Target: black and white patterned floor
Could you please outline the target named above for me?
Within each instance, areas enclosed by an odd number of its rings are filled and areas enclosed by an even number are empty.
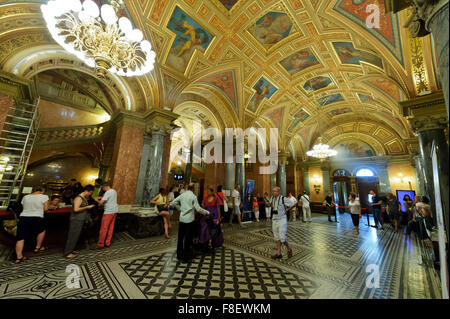
[[[409,239],[403,233],[395,233],[388,225],[386,230],[376,230],[365,225],[362,219],[360,235],[355,235],[349,215],[340,215],[338,224],[328,222],[325,216],[314,216],[312,224],[306,224],[299,221],[289,223],[288,240],[294,251],[293,258],[275,261],[270,258],[275,252],[275,244],[272,235],[270,222],[251,223],[242,228],[236,225],[224,227],[225,245],[209,255],[199,255],[190,265],[177,262],[175,251],[177,239],[175,235],[169,240],[158,238],[135,240],[126,233],[117,234],[111,248],[99,251],[84,250],[76,260],[66,261],[60,253],[34,256],[23,264],[17,266],[11,261],[0,261],[0,299],[20,298],[47,299],[125,299],[216,298],[273,299],[342,298],[387,299],[408,298],[429,299],[440,298],[440,284],[437,272],[426,261],[413,234]],[[376,265],[379,269],[380,279],[378,288],[369,288],[366,283],[369,274],[367,270],[367,265]],[[80,287],[68,289],[68,266],[76,266],[80,271]]]

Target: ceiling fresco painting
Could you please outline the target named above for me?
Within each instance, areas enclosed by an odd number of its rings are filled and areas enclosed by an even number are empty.
[[[222,4],[224,6],[229,10],[231,10],[239,0],[219,0]]]
[[[284,39],[288,37],[293,29],[293,24],[291,20],[287,14],[282,12],[275,12],[271,11],[266,14],[258,20],[256,22],[249,30],[250,34],[260,43],[265,47],[263,48],[269,49]]]
[[[333,82],[329,77],[323,76],[318,76],[307,81],[304,86],[305,91],[310,92],[310,93],[327,87],[330,86]]]
[[[284,107],[282,107],[278,109],[271,112],[264,116],[269,119],[274,123],[277,128],[282,129],[282,123],[284,111]]]
[[[272,96],[277,90],[278,89],[274,86],[267,80],[263,77],[257,82],[253,88],[256,92],[253,96],[250,102],[249,109],[253,112],[255,112],[258,108],[261,103],[265,98],[270,99]]]
[[[361,141],[356,140],[352,141],[347,141],[342,143],[332,148],[338,152],[337,158],[352,158],[367,157],[371,157],[376,155],[372,148],[367,144]]]
[[[400,31],[401,27],[397,15],[390,13],[386,13],[384,2],[384,0],[338,0],[333,10],[335,10],[343,15],[356,24],[362,27],[366,31],[370,33],[384,45],[394,56],[401,65],[404,66],[404,61],[401,38],[400,37]],[[370,5],[375,5],[379,8],[380,20],[379,18],[380,25],[374,28],[367,28],[366,23],[368,16],[373,12],[370,10],[365,10]]]
[[[288,131],[291,132],[297,127],[299,123],[302,123],[306,121],[311,116],[303,109],[300,110],[300,111],[295,114],[291,123],[288,128]]]
[[[329,114],[333,117],[340,115],[347,114],[352,112],[352,109],[350,108],[341,108],[337,109],[334,109],[329,112]]]
[[[229,100],[234,107],[237,108],[237,92],[235,76],[235,72],[232,70],[226,71],[208,76],[198,81],[198,83],[203,83],[211,86],[218,89],[225,94],[225,95]]]
[[[388,96],[397,102],[401,101],[401,92],[397,85],[391,81],[387,79],[383,78],[375,78],[373,79],[367,80],[366,83],[375,88],[382,93]]]
[[[361,50],[355,49],[351,42],[334,42],[333,45],[340,60],[342,64],[349,64],[358,65],[362,62],[369,63],[380,68],[383,68],[383,64],[382,60],[378,57],[370,53]]]
[[[316,57],[310,49],[303,49],[284,59],[280,63],[289,74],[293,75],[306,69],[312,66],[318,65],[320,64]]]
[[[342,94],[338,93],[336,94],[334,94],[323,97],[318,99],[317,102],[318,102],[320,106],[326,106],[335,103],[339,102],[344,101]]]
[[[167,27],[176,35],[175,39],[171,47],[166,63],[168,65],[180,72],[184,73],[185,70],[195,50],[203,52],[206,50],[213,38],[213,35],[208,32],[205,28],[201,26],[193,19],[177,6],[174,11]]]

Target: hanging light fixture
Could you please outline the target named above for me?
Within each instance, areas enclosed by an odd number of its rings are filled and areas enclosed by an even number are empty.
[[[331,149],[329,145],[325,144],[322,143],[323,139],[324,138],[320,137],[318,139],[318,144],[314,145],[312,150],[307,152],[308,156],[317,158],[321,160],[336,156],[339,153],[335,150]],[[318,125],[319,131],[320,133],[320,123],[318,120]]]
[[[109,4],[103,4],[100,9],[93,0],[53,0],[40,7],[52,37],[66,50],[76,56],[89,66],[95,68],[99,77],[105,77],[108,72],[114,73],[121,76],[137,76],[145,74],[153,70],[156,56],[149,41],[143,39],[143,33],[138,29],[134,29],[130,20],[125,17],[118,18],[117,13],[123,0],[110,0]]]

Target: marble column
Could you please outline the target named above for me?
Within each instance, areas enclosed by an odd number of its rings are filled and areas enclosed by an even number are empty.
[[[167,132],[164,127],[159,127],[156,125],[150,129],[151,139],[149,149],[148,164],[145,176],[144,188],[142,202],[142,207],[151,207],[150,201],[153,197],[157,195],[160,187],[162,166],[163,159],[164,145],[165,139]]]
[[[165,148],[166,136],[170,135],[173,121],[179,116],[166,110],[154,108],[145,116],[144,120],[146,124],[146,137],[140,162],[139,183],[139,188],[137,192],[135,203],[147,208],[152,206],[149,201],[158,193],[162,181],[163,163],[164,152]]]
[[[270,175],[270,191],[269,193],[271,194],[273,188],[277,186],[277,178],[276,173]]]
[[[424,181],[424,170],[422,161],[420,155],[416,155],[415,157],[414,155],[415,176],[416,185],[417,189],[417,195],[421,195],[425,194]]]
[[[408,116],[408,121],[414,132],[418,135],[420,154],[421,159],[419,164],[422,166],[424,195],[428,196],[431,201],[431,206],[434,213],[436,208],[434,189],[433,169],[431,153],[434,142],[438,151],[438,172],[440,183],[440,187],[441,197],[444,215],[444,219],[448,220],[449,199],[448,194],[449,189],[448,164],[448,144],[447,146],[445,131],[448,127],[448,119],[445,106],[445,101],[441,92],[437,92],[426,96],[406,101],[400,103],[403,109],[403,113]]]
[[[435,143],[439,149],[440,153],[438,153],[439,171],[440,172],[439,177],[441,184],[441,194],[447,194],[442,197],[443,204],[447,202],[444,208],[448,208],[448,146],[446,144],[445,133],[443,129],[434,129],[430,130],[422,130],[418,133],[420,150],[423,166],[423,181],[425,193],[431,200],[431,207],[435,207],[434,185],[433,176],[433,170],[431,154],[433,142]]]
[[[328,193],[329,192],[331,192],[330,177],[330,167],[328,163],[323,163],[325,164],[321,166],[322,171],[323,189],[325,197]]]
[[[139,174],[138,178],[135,199],[135,204],[142,206],[143,202],[144,191],[146,179],[146,174],[148,167],[150,163],[151,141],[151,137],[147,134],[144,139],[141,158],[140,163]]]
[[[234,163],[226,163],[225,166],[225,189],[230,191],[234,189]]]
[[[446,104],[447,115],[449,115],[449,4],[448,0],[443,1],[441,0],[435,6],[429,15],[425,25],[426,29],[431,32],[434,40],[439,71],[441,82]]]
[[[99,168],[98,178],[102,180],[102,181],[106,181],[107,173],[109,166],[102,164],[101,165],[100,163]]]
[[[113,187],[116,191],[119,205],[131,205],[134,203],[137,186],[137,182],[139,174],[139,164],[143,145],[145,125],[142,119],[137,115],[130,112],[118,112],[113,115],[111,120],[115,128],[115,140],[110,172],[110,179]]]
[[[378,171],[378,175],[380,187],[380,193],[387,194],[392,192],[387,166],[387,164],[383,164],[379,169]]]
[[[280,194],[284,196],[286,196],[286,163],[280,162],[279,164],[278,173],[278,177],[280,190]]]
[[[245,163],[236,163],[236,172],[235,181],[236,185],[239,185],[241,190],[241,196],[242,200],[244,197],[245,181]]]
[[[193,156],[193,151],[192,147],[191,147],[187,155],[188,160],[185,167],[184,180],[185,183],[190,183],[192,178],[192,174]]]
[[[286,189],[287,185],[286,174],[286,168],[288,156],[290,154],[285,153],[281,153],[280,155],[279,153],[278,166],[278,176],[277,182],[278,180],[278,185],[280,188],[280,194],[284,196],[286,196]]]
[[[307,168],[306,168],[303,171],[303,179],[304,191],[308,194],[310,194],[311,193],[310,188],[309,169]]]

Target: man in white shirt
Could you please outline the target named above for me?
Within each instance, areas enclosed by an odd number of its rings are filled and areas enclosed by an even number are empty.
[[[297,200],[293,195],[292,193],[289,193],[288,197],[286,199],[288,202],[290,208],[288,211],[289,217],[289,221],[296,221],[296,206],[298,201]]]
[[[233,214],[238,217],[238,222],[241,227],[243,226],[241,220],[241,206],[243,206],[242,201],[241,203],[240,186],[238,185],[237,184],[234,190],[233,190],[231,195],[232,199],[233,209]],[[230,225],[232,225],[233,219],[233,215],[231,215],[230,218]]]
[[[169,208],[176,208],[180,213],[178,238],[177,253],[177,258],[182,262],[189,263],[193,258],[193,237],[194,231],[195,211],[208,216],[210,212],[200,207],[198,200],[194,193],[194,183],[191,183],[186,191],[169,204]]]
[[[101,226],[98,243],[97,244],[96,249],[101,249],[110,247],[114,229],[115,222],[119,209],[117,201],[117,192],[113,189],[109,183],[104,183],[102,187],[104,193],[103,197],[99,197],[95,199],[100,206],[104,206],[104,213],[102,219]]]
[[[303,222],[306,223],[306,222],[311,223],[311,213],[310,202],[310,198],[307,194],[306,191],[304,191],[302,196],[301,196],[300,200],[302,204],[303,218]]]
[[[282,244],[284,244],[288,251],[288,258],[292,258],[292,249],[289,247],[286,236],[287,232],[287,220],[286,209],[291,207],[295,205],[293,201],[289,200],[280,194],[280,187],[274,187],[272,191],[272,198],[271,196],[270,201],[272,208],[272,228],[275,240],[277,241],[277,254],[271,257],[274,259],[282,259],[281,250]]]

